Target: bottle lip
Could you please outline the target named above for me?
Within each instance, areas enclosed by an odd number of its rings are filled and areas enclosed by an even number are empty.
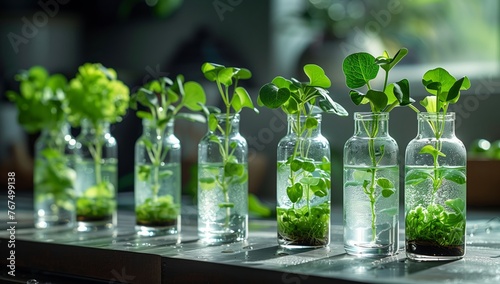
[[[144,118],[143,117],[142,122],[143,127],[150,127],[155,125],[155,120],[152,120]],[[173,124],[175,120],[175,119],[173,116],[167,123],[167,125],[173,125]]]
[[[240,114],[238,113],[231,113],[230,112],[229,117],[230,120],[237,119],[239,120],[240,116]],[[225,119],[227,114],[225,113],[217,113],[219,114],[214,114],[215,116],[218,120],[223,119]]]
[[[300,120],[306,119],[307,117],[311,117],[317,119],[315,120],[321,121],[322,117],[322,114],[318,113],[314,114],[308,115],[300,115]],[[297,120],[297,116],[294,114],[287,114],[289,120]]]
[[[356,120],[360,120],[367,121],[372,120],[376,118],[384,120],[388,120],[389,118],[389,113],[387,112],[374,113],[372,112],[355,112],[354,115],[354,119]]]
[[[456,120],[455,119],[456,115],[455,112],[448,112],[445,114],[444,114],[441,112],[437,113],[425,112],[421,112],[419,113],[418,114],[418,118],[422,120],[435,119],[443,119],[446,121]]]

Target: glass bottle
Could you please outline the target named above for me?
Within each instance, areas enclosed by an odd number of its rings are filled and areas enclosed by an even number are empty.
[[[398,155],[399,151],[397,143],[389,134],[388,122],[390,117],[388,113],[355,112],[354,117],[354,135],[346,141],[344,148],[343,201],[344,248],[348,254],[362,256],[383,256],[397,254],[399,241],[399,171]]]
[[[77,231],[92,231],[100,229],[113,229],[117,223],[117,204],[116,199],[118,174],[117,169],[117,144],[115,138],[110,134],[109,127],[109,123],[103,122],[96,122],[92,123],[85,119],[82,123],[82,129],[80,134],[77,138],[78,144],[76,166],[77,180],[76,185]]]
[[[246,140],[239,134],[239,114],[219,114],[215,115],[218,125],[215,129],[211,128],[209,123],[209,131],[201,140],[198,146],[198,236],[204,243],[213,244],[218,244],[246,240],[248,233],[248,166],[247,162],[248,148]]]
[[[72,157],[74,153],[76,142],[70,134],[70,127],[68,123],[63,123],[54,127],[43,129],[35,144],[34,175],[34,220],[36,228],[45,228],[62,225],[70,227],[74,226],[76,217],[74,195],[74,190],[76,175],[72,161]]]
[[[288,115],[288,134],[279,141],[277,149],[277,227],[278,243],[281,247],[290,248],[302,248],[323,247],[328,245],[330,241],[330,216],[331,206],[330,202],[331,190],[331,178],[330,147],[327,139],[321,133],[321,114],[307,115]]]
[[[421,261],[444,260],[450,260],[462,258],[465,254],[466,200],[466,149],[462,142],[455,136],[455,113],[418,113],[418,134],[407,146],[405,160],[405,220],[406,254],[409,259]]]
[[[147,236],[151,236],[163,234],[174,234],[180,231],[181,182],[181,147],[180,142],[174,134],[174,120],[172,119],[163,127],[157,126],[157,122],[146,119],[143,119],[143,134],[137,141],[135,145],[135,184],[134,188],[135,198],[136,228],[139,235]]]

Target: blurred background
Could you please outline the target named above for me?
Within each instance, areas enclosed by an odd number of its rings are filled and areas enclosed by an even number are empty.
[[[305,80],[302,70],[303,64],[316,63],[323,67],[332,81],[331,96],[351,113],[349,117],[323,116],[322,131],[331,143],[333,164],[332,204],[342,204],[342,151],[344,143],[353,133],[353,111],[369,111],[369,106],[355,107],[349,98],[341,67],[343,59],[352,52],[367,51],[378,57],[386,49],[392,56],[401,47],[409,48],[409,54],[392,74],[390,80],[410,79],[413,97],[418,101],[425,95],[420,78],[426,70],[439,66],[444,67],[457,78],[466,75],[471,79],[472,86],[452,109],[457,113],[456,134],[468,148],[475,148],[479,138],[495,141],[500,139],[500,115],[495,106],[500,106],[500,9],[498,1],[437,0],[389,1],[348,0],[114,0],[107,1],[39,0],[1,1],[0,11],[0,174],[15,170],[19,186],[29,190],[31,185],[33,144],[37,135],[28,135],[18,126],[16,109],[5,97],[5,90],[19,90],[14,74],[35,65],[42,65],[51,73],[62,73],[69,79],[74,77],[79,66],[86,62],[98,62],[117,71],[119,79],[129,86],[131,93],[148,81],[161,76],[174,76],[181,74],[204,85],[209,104],[217,105],[219,97],[214,86],[204,78],[200,70],[201,64],[208,61],[230,66],[245,67],[253,71],[253,78],[244,83],[255,102],[260,87],[278,75]],[[251,191],[266,199],[275,201],[276,145],[286,130],[286,120],[282,112],[260,108],[260,115],[248,110],[243,110],[240,130],[249,143],[250,177]],[[142,131],[140,122],[130,110],[122,122],[112,126],[112,133],[117,139],[119,147],[119,192],[133,191],[133,146]],[[182,143],[185,166],[183,170],[184,193],[188,194],[196,188],[194,166],[196,162],[197,144],[207,126],[178,122],[176,126],[176,133]],[[416,135],[417,125],[415,113],[409,109],[398,108],[391,112],[390,133],[399,142],[402,165],[406,144]]]

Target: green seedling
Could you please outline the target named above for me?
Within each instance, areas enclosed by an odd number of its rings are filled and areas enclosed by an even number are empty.
[[[280,108],[286,115],[292,115],[297,118],[292,126],[298,137],[294,147],[293,154],[283,163],[278,164],[278,167],[282,167],[289,171],[289,185],[286,190],[287,195],[292,204],[292,208],[288,209],[277,208],[278,232],[282,237],[295,243],[324,244],[325,235],[327,237],[330,208],[329,201],[311,207],[310,201],[313,196],[323,197],[327,196],[331,188],[331,166],[329,157],[323,157],[321,163],[317,163],[309,157],[309,139],[314,129],[318,128],[318,122],[314,115],[322,112],[336,114],[340,116],[348,115],[347,111],[331,98],[327,90],[331,85],[331,81],[325,74],[322,68],[313,64],[307,64],[303,69],[310,82],[301,82],[293,78],[289,80],[279,76],[275,78],[270,82],[261,87],[258,98],[259,105],[273,109]],[[300,208],[295,206],[304,198],[307,205]],[[305,122],[301,123],[300,116],[305,116]]]
[[[95,131],[95,137],[103,137],[104,131],[104,123],[112,123],[119,122],[128,109],[129,99],[129,88],[117,79],[116,72],[112,69],[106,68],[100,64],[95,64],[87,63],[79,67],[76,77],[70,81],[67,93],[68,107],[68,119],[73,126],[80,126],[82,120],[87,120]],[[101,170],[104,139],[97,138],[85,145],[89,150],[93,159],[96,185],[104,195],[113,196],[115,190],[113,185],[108,181],[103,180]],[[104,210],[92,209],[88,208],[88,202],[77,200],[77,217],[86,216],[87,212],[107,212],[106,208],[115,208],[115,201],[110,198],[102,198],[102,202],[94,203],[92,207],[99,206]],[[92,190],[95,187],[90,187],[84,191]]]
[[[251,79],[252,74],[248,69],[235,67],[226,67],[222,65],[207,62],[201,65],[201,70],[207,80],[215,83],[225,107],[224,112],[225,122],[224,127],[220,125],[215,114],[222,112],[218,109],[213,107],[204,107],[204,111],[208,118],[208,126],[211,133],[210,141],[218,144],[220,153],[222,157],[223,169],[221,174],[215,169],[218,174],[211,177],[199,179],[199,183],[201,190],[209,190],[216,187],[221,188],[224,197],[224,201],[218,204],[219,208],[224,208],[226,212],[225,225],[228,228],[232,209],[235,205],[229,197],[229,190],[232,186],[245,183],[248,179],[248,173],[246,169],[246,165],[239,161],[234,154],[236,147],[236,143],[230,143],[230,135],[232,131],[231,116],[239,113],[245,108],[251,109],[258,113],[258,110],[254,106],[250,96],[245,88],[238,85],[241,80]],[[215,131],[220,132],[223,137],[222,141],[216,137]]]
[[[409,80],[405,79],[389,84],[389,74],[393,67],[407,55],[408,51],[406,48],[402,48],[391,58],[387,52],[376,58],[370,54],[364,52],[352,54],[346,57],[343,63],[343,71],[346,78],[346,85],[351,89],[349,93],[351,99],[355,105],[369,104],[372,114],[385,113],[389,112],[398,106],[407,106],[413,108],[412,104],[414,101],[410,96]],[[362,185],[364,193],[369,197],[371,212],[372,241],[376,241],[376,215],[375,204],[378,196],[382,195],[385,199],[391,196],[396,192],[395,184],[390,180],[382,177],[376,178],[378,169],[377,166],[385,154],[385,150],[383,144],[376,152],[375,145],[375,140],[379,131],[379,116],[374,116],[374,119],[370,121],[362,121],[363,126],[370,139],[368,141],[368,149],[372,168],[368,170],[369,176],[361,175],[367,179],[354,181]],[[378,90],[373,88],[371,83],[377,76],[380,69],[385,70],[384,81],[382,89]],[[355,88],[366,87],[367,90],[365,94]]]
[[[15,103],[19,113],[18,121],[28,133],[35,133],[43,130],[48,135],[44,140],[48,143],[35,159],[35,165],[34,186],[36,190],[35,203],[42,203],[48,199],[53,199],[56,203],[57,208],[62,208],[69,211],[75,210],[72,200],[74,194],[73,188],[76,177],[73,169],[68,166],[68,159],[65,155],[66,140],[60,135],[62,126],[66,121],[66,114],[67,102],[66,97],[67,79],[61,74],[50,75],[43,67],[35,66],[26,71],[22,71],[14,77],[20,82],[19,93],[12,91],[7,91],[6,95],[9,100]],[[59,209],[53,208],[56,212]]]
[[[428,122],[435,138],[431,143],[424,146],[419,153],[432,156],[433,164],[433,169],[431,173],[416,169],[410,170],[406,175],[405,184],[415,186],[429,179],[432,186],[432,195],[431,204],[426,208],[418,206],[410,211],[406,217],[407,239],[412,240],[436,242],[442,246],[463,245],[463,235],[465,228],[465,201],[459,198],[445,201],[446,205],[454,211],[449,213],[440,205],[435,203],[435,198],[445,179],[461,186],[466,183],[466,176],[464,171],[459,169],[445,169],[440,166],[439,159],[447,156],[442,151],[442,139],[445,129],[445,119],[449,106],[457,102],[460,97],[460,91],[470,89],[470,81],[466,76],[456,80],[449,72],[442,68],[438,68],[427,71],[423,76],[422,82],[425,88],[431,95],[425,97],[420,103],[428,113],[436,114]]]
[[[156,137],[164,138],[164,134],[168,123],[175,119],[185,119],[191,121],[205,123],[206,119],[203,115],[196,113],[186,113],[180,111],[185,108],[191,111],[201,111],[206,101],[205,93],[201,85],[195,82],[184,82],[184,76],[178,75],[175,80],[165,77],[154,80],[146,84],[131,96],[130,104],[131,108],[137,110],[136,115],[140,118],[147,120],[156,132]],[[136,211],[137,222],[141,224],[159,224],[163,221],[176,220],[180,206],[174,203],[171,195],[159,197],[158,194],[161,184],[161,180],[167,178],[174,173],[170,170],[161,171],[160,167],[168,153],[169,149],[165,147],[162,141],[152,141],[146,137],[142,137],[138,142],[143,144],[152,165],[147,164],[139,165],[138,174],[137,178],[142,181],[151,182],[152,195],[151,198],[146,199],[144,203],[137,206]],[[138,103],[150,111],[138,110]],[[134,190],[141,190],[143,189],[137,188]],[[169,212],[165,214],[161,212]]]

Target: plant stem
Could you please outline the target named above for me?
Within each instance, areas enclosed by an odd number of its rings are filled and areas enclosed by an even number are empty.
[[[368,196],[370,201],[371,215],[372,239],[372,243],[376,241],[376,219],[375,204],[376,200],[375,196],[376,186],[376,179],[377,167],[378,163],[376,159],[375,150],[375,138],[378,133],[378,119],[379,119],[377,115],[375,115],[372,120],[370,129],[367,128],[363,121],[363,125],[369,137],[368,144],[368,150],[372,165],[371,174],[371,178],[370,187],[368,192]]]

